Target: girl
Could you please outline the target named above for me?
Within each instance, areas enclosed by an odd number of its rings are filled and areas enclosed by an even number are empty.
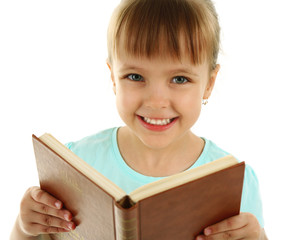
[[[215,8],[210,0],[122,0],[111,19],[108,32],[108,57],[107,64],[110,69],[118,112],[125,123],[124,127],[108,129],[79,141],[66,144],[71,150],[127,192],[131,192],[136,188],[150,182],[209,162],[229,154],[208,140],[197,136],[190,130],[198,119],[202,104],[206,103],[211,94],[220,67],[217,63],[220,29]],[[62,209],[63,203],[37,187],[32,187],[26,193],[23,198],[18,219],[11,235],[11,239],[36,239],[47,234],[70,231],[76,228],[70,211]],[[248,165],[246,169],[241,208],[241,214],[215,224],[204,229],[203,235],[196,236],[196,239],[266,239],[263,222],[261,202],[257,179],[252,169]]]

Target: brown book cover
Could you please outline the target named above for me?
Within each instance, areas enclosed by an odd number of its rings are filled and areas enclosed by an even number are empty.
[[[48,135],[47,139],[51,136],[52,141],[48,142],[45,137],[38,138],[33,134],[34,148],[41,188],[62,201],[65,207],[73,213],[77,228],[69,233],[63,233],[51,235],[52,240],[153,240],[171,240],[175,239],[184,240],[194,239],[206,227],[229,217],[239,214],[241,200],[245,163],[239,163],[231,156],[216,161],[228,163],[233,162],[219,170],[214,169],[214,162],[202,167],[204,172],[200,176],[200,170],[191,170],[158,181],[141,188],[151,190],[145,195],[140,196],[142,191],[128,196],[114,184],[105,178],[50,135]],[[176,186],[164,187],[169,178],[171,183],[177,181]],[[183,183],[178,181],[185,176],[190,179]],[[111,190],[104,186],[109,184],[116,190]],[[76,161],[69,161],[73,156]],[[207,168],[212,170],[207,173]]]

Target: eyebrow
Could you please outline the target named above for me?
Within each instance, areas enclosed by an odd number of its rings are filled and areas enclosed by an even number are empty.
[[[118,69],[121,70],[138,70],[143,71],[147,70],[147,69],[133,65],[124,64]]]
[[[190,69],[184,68],[176,68],[178,69],[174,69],[168,72],[172,74],[178,73],[176,74],[181,73],[190,74],[190,75],[198,77],[199,75]]]
[[[172,74],[176,74],[180,73],[189,74],[196,77],[199,77],[199,75],[190,69],[186,68],[178,68],[174,69],[170,69],[167,73]],[[135,70],[147,72],[147,69],[142,67],[131,64],[124,63],[119,69],[121,71],[131,70]]]

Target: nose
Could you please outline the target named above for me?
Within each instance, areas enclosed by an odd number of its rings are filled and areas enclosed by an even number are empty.
[[[146,91],[144,97],[144,103],[147,108],[154,109],[161,109],[169,107],[170,103],[170,95],[168,87],[163,84],[148,84],[150,85],[146,87]]]

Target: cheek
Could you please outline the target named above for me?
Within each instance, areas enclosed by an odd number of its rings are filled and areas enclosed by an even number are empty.
[[[181,95],[180,94],[179,99],[178,102],[177,100],[175,105],[177,109],[185,118],[189,118],[190,121],[194,121],[197,120],[200,114],[201,110],[202,94],[201,95],[198,91],[196,92],[187,93],[183,95]]]
[[[187,114],[187,116],[188,116],[194,121],[196,121],[198,118],[201,112],[201,102],[199,101],[193,101],[189,102],[187,106],[188,106],[186,110]]]
[[[120,87],[117,87],[116,92],[116,103],[118,111],[121,116],[122,117],[130,113],[132,113],[136,111],[138,104],[138,99],[136,95],[135,95],[133,91],[130,91]]]

